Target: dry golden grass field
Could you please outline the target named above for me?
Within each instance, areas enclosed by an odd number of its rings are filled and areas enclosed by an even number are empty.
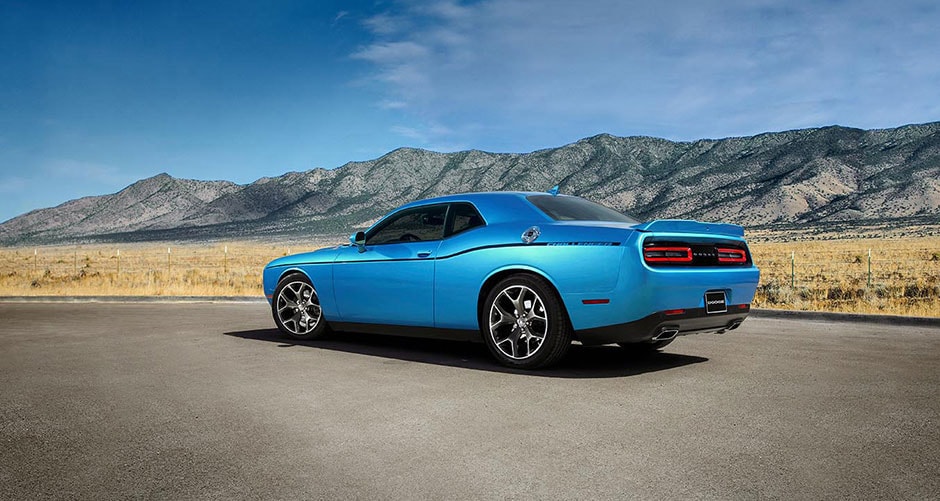
[[[273,258],[337,243],[338,239],[297,244],[265,244],[245,242],[201,244],[134,244],[0,249],[0,296],[83,296],[106,295],[158,296],[262,296],[260,272],[264,264]],[[770,240],[751,243],[754,259],[761,270],[761,283],[753,306],[769,308],[854,312],[940,317],[940,237],[896,239],[865,239],[783,242]]]
[[[754,261],[761,270],[761,280],[754,306],[768,308],[810,310],[940,317],[940,238],[934,237],[923,238],[830,240],[795,242],[755,242],[750,244]]]

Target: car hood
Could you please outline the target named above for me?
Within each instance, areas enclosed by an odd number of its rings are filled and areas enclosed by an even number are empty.
[[[267,264],[266,268],[290,266],[303,264],[324,263],[329,263],[333,262],[340,248],[345,246],[333,246],[308,252],[290,255],[275,259]]]

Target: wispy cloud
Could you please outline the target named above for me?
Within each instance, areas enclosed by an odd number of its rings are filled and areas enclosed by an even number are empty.
[[[61,159],[52,159],[44,163],[39,169],[40,176],[61,179],[79,180],[88,184],[95,184],[112,187],[122,187],[136,180],[134,174],[113,166],[81,160],[59,158]]]
[[[363,22],[367,29],[376,35],[380,36],[397,34],[406,31],[411,25],[408,18],[404,16],[397,16],[386,13],[382,13],[366,18]]]
[[[450,152],[464,150],[472,147],[466,142],[459,141],[459,137],[469,137],[472,126],[464,128],[463,132],[458,132],[440,124],[432,124],[422,123],[417,126],[395,125],[390,128],[391,132],[407,140],[407,144],[441,152]]]
[[[334,26],[338,24],[340,20],[344,19],[345,18],[349,15],[348,11],[342,10],[344,11],[339,11],[334,17],[332,21],[332,25]]]
[[[940,79],[940,60],[931,55],[940,45],[940,6],[933,2],[827,2],[759,0],[652,2],[595,1],[587,3],[566,1],[485,0],[481,2],[397,3],[364,23],[374,38],[352,56],[374,64],[373,79],[386,95],[378,106],[407,113],[420,123],[439,124],[454,134],[467,133],[462,124],[473,122],[489,135],[526,136],[520,130],[601,132],[654,134],[679,139],[745,134],[834,123],[867,127],[881,127],[936,119],[936,86]],[[432,135],[419,126],[408,125],[427,138]]]

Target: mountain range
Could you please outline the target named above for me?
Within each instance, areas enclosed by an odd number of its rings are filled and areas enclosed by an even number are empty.
[[[465,191],[522,190],[543,191],[558,184],[562,193],[584,196],[642,219],[678,218],[733,222],[751,228],[825,226],[874,222],[906,224],[940,223],[940,122],[886,129],[866,130],[834,126],[714,140],[679,142],[649,137],[618,137],[602,133],[561,147],[521,154],[468,151],[445,153],[402,147],[371,161],[353,162],[332,170],[318,169],[262,178],[250,184],[179,179],[163,174],[141,180],[114,194],[76,199],[52,208],[36,210],[0,224],[0,245],[15,245],[104,241],[179,240],[292,237],[343,234],[368,224],[395,206],[417,199]]]

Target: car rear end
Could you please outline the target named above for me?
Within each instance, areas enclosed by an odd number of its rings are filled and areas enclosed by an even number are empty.
[[[759,270],[754,266],[741,226],[690,221],[655,221],[636,226],[622,244],[624,248],[617,286],[603,308],[587,309],[591,302],[580,308],[572,320],[580,340],[586,344],[645,342],[668,340],[680,335],[702,332],[721,332],[736,329],[747,316],[759,279]]]

